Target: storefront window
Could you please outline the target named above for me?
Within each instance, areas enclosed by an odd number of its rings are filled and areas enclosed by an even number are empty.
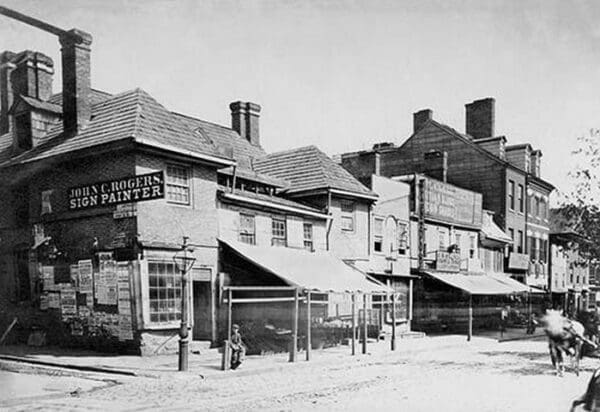
[[[189,169],[185,167],[173,165],[167,165],[166,182],[166,192],[168,202],[190,205],[190,200],[189,173]]]
[[[167,322],[176,321],[181,319],[181,273],[177,271],[175,264],[171,262],[164,262],[157,261],[148,263],[149,289],[150,313],[150,322]]]
[[[407,249],[408,249],[408,237],[407,224],[405,223],[400,222],[399,221],[397,230],[398,242],[398,249],[400,254],[405,254]]]

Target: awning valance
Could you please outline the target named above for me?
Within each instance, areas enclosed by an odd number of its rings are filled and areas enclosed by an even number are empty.
[[[525,293],[530,291],[529,287],[507,276],[499,274],[471,273],[455,273],[432,271],[427,271],[426,274],[442,282],[473,295],[505,295],[519,293]]]
[[[236,241],[219,239],[221,243],[227,246],[247,261],[280,278],[289,285],[320,292],[351,292],[374,293],[393,293],[392,289],[370,277],[327,252],[323,251],[310,252],[305,250],[282,247],[270,247],[250,245]]]

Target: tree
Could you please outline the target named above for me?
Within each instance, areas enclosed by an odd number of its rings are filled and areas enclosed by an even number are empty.
[[[585,241],[580,245],[581,250],[591,259],[600,261],[600,134],[600,130],[591,130],[589,135],[583,136],[577,139],[577,148],[572,152],[573,168],[568,175],[574,182],[571,192],[558,194],[561,198],[560,207],[554,213],[554,219],[563,219],[562,226],[571,229],[584,237]]]

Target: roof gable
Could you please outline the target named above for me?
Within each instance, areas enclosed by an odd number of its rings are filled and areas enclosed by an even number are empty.
[[[320,189],[335,189],[359,195],[375,196],[375,194],[365,187],[340,165],[336,163],[324,153],[314,146],[308,146],[300,148],[274,153],[255,160],[254,167],[256,171],[289,181],[291,187],[286,191],[290,194]]]

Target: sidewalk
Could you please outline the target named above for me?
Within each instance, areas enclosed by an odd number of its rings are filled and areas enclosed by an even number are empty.
[[[405,355],[410,353],[464,346],[483,346],[495,344],[497,340],[475,336],[469,343],[464,335],[447,335],[443,336],[427,337],[417,339],[397,339],[396,352],[390,351],[390,341],[368,342],[366,355],[362,355],[362,346],[359,342],[356,347],[356,356],[351,356],[351,347],[343,346],[311,351],[311,360],[307,363],[305,352],[299,352],[296,363],[289,363],[289,353],[259,356],[248,356],[239,370],[233,371],[221,371],[221,355],[217,349],[206,350],[199,354],[190,354],[188,374],[196,376],[200,375],[205,378],[222,378],[233,375],[250,375],[263,372],[311,364],[336,364],[375,355],[383,357]],[[59,348],[40,348],[24,346],[0,346],[0,362],[16,357],[22,360],[51,363],[56,367],[78,367],[103,369],[107,372],[114,371],[131,373],[137,376],[157,377],[172,373],[177,373],[178,361],[178,354],[147,357],[103,354],[90,351],[82,351]]]

